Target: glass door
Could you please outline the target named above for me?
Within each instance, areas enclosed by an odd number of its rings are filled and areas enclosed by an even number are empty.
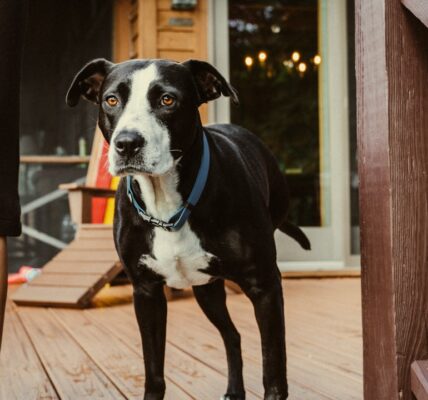
[[[229,70],[229,80],[238,91],[240,99],[240,107],[231,107],[227,100],[223,100],[212,109],[212,121],[231,122],[246,127],[259,136],[273,152],[280,168],[287,177],[291,193],[290,221],[302,227],[312,242],[312,252],[304,251],[293,241],[280,232],[276,234],[278,257],[281,267],[294,269],[333,268],[343,267],[349,250],[349,194],[347,190],[348,168],[347,62],[346,45],[346,2],[339,0],[231,0],[212,2],[214,43],[213,60],[221,71]]]

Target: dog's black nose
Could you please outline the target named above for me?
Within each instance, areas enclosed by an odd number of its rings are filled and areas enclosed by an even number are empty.
[[[130,157],[136,155],[143,146],[144,144],[144,138],[136,132],[130,131],[123,131],[118,135],[114,141],[115,148],[117,152],[121,155]]]

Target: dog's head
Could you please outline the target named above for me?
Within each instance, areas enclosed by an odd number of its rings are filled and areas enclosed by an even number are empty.
[[[195,60],[191,60],[181,63],[164,60],[136,60],[115,64],[103,59],[96,59],[85,65],[73,80],[66,97],[66,101],[69,106],[75,106],[81,97],[99,105],[99,125],[105,138],[110,144],[108,156],[109,162],[109,170],[112,175],[143,174],[161,175],[170,170],[174,164],[188,149],[194,140],[200,123],[198,108],[201,104],[225,95],[230,97],[235,104],[238,100],[236,92],[220,73],[208,63]]]

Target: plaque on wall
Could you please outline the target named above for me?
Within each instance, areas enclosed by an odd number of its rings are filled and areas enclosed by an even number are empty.
[[[190,27],[194,25],[194,22],[192,18],[187,18],[175,17],[171,17],[173,18],[169,18],[168,25],[172,26],[181,27]]]

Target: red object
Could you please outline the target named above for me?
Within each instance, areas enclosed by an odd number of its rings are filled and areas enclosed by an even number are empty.
[[[101,188],[110,188],[112,178],[107,169],[108,161],[107,155],[108,151],[108,144],[104,141],[102,154],[99,161],[97,178],[96,181],[95,186]],[[91,219],[92,223],[102,224],[104,220],[105,211],[107,206],[107,198],[92,198],[92,214]]]
[[[13,273],[8,275],[8,284],[14,284],[25,283],[31,280],[36,276],[41,273],[40,269],[31,267],[29,266],[21,266],[18,272],[19,273]]]

